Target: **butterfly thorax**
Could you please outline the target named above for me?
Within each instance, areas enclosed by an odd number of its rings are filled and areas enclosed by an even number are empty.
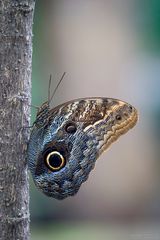
[[[37,127],[43,127],[48,123],[49,115],[49,111],[50,109],[48,101],[46,102],[45,102],[40,106],[42,107],[39,107],[37,114],[36,119],[34,123]]]

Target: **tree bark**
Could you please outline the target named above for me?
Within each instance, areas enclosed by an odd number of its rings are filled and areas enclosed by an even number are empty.
[[[29,130],[25,127],[29,126],[30,110],[29,106],[31,97],[31,73],[32,51],[32,26],[35,1],[33,0],[0,0],[0,221],[0,240],[25,240],[29,239],[29,194],[28,179],[26,157],[26,148],[29,135]]]

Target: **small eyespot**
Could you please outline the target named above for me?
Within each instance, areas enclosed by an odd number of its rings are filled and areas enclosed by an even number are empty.
[[[122,118],[120,115],[116,115],[116,118],[117,120],[121,120]]]
[[[124,112],[124,116],[128,117],[128,113],[126,112]]]
[[[131,112],[133,109],[133,108],[130,104],[129,108]]]
[[[46,157],[45,162],[47,167],[52,171],[57,171],[64,167],[66,162],[63,156],[63,155],[56,151],[53,151],[49,153],[48,154]]]
[[[76,132],[77,128],[76,123],[72,122],[68,122],[68,124],[67,122],[65,126],[65,130],[67,133],[71,133],[71,134]]]

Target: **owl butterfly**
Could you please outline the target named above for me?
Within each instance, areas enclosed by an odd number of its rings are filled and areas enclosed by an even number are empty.
[[[83,98],[66,102],[52,109],[49,106],[51,99],[41,105],[37,113],[37,116],[32,128],[28,148],[28,164],[35,183],[38,188],[42,190],[44,194],[57,199],[63,199],[77,193],[82,183],[87,180],[90,172],[94,167],[97,159],[107,148],[123,134],[133,127],[136,124],[138,116],[136,109],[128,103],[113,98],[97,97],[92,97],[90,98]]]

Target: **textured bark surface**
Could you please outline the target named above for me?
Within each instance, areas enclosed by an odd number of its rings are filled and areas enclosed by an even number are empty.
[[[29,239],[29,205],[28,178],[26,160],[26,148],[29,135],[29,130],[26,128],[29,124],[29,110],[31,83],[31,71],[32,49],[32,26],[35,1],[33,0],[0,0],[0,221],[0,240],[14,240]]]

